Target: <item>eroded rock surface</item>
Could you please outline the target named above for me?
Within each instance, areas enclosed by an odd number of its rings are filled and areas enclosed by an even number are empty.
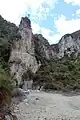
[[[20,21],[19,32],[21,36],[21,39],[18,40],[13,42],[13,44],[10,58],[9,62],[10,62],[11,75],[14,76],[15,79],[17,79],[18,83],[19,86],[22,81],[22,77],[23,73],[27,71],[27,69],[29,69],[34,73],[38,70],[39,66],[35,57],[34,50],[34,44],[32,38],[32,34],[31,23],[29,19],[27,18],[22,18],[21,23]]]
[[[53,53],[53,58],[55,54],[56,57],[60,58],[64,57],[66,54],[69,58],[71,55],[75,55],[76,58],[80,53],[80,31],[76,31],[78,32],[75,32],[71,34],[67,34],[62,37],[58,44],[52,45],[53,51],[54,54]]]

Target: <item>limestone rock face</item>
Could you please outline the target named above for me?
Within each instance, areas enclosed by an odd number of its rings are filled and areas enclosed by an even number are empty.
[[[12,49],[11,51],[11,55],[9,60],[10,64],[11,74],[13,77],[13,78],[17,80],[19,82],[16,84],[20,85],[22,82],[22,76],[28,69],[32,71],[34,73],[36,72],[42,63],[44,63],[45,60],[51,60],[52,58],[54,59],[56,57],[61,58],[65,55],[71,56],[73,53],[76,56],[80,54],[80,31],[74,32],[76,33],[68,34],[64,35],[59,42],[59,43],[52,45],[50,45],[48,41],[40,34],[33,35],[31,27],[31,23],[29,19],[26,17],[24,18],[22,18],[19,27],[19,33],[21,36],[22,37],[17,40],[13,41]],[[26,86],[25,84],[24,86]]]
[[[22,37],[21,41],[22,41],[21,45],[22,43],[20,50],[22,50],[22,52],[26,52],[25,51],[30,54],[34,54],[34,50],[32,38],[32,33],[31,24],[30,20],[26,17],[24,18],[22,18],[20,23],[19,30],[20,33]]]
[[[58,44],[54,45],[51,46],[53,50],[53,54],[54,52],[53,57],[55,56],[59,58],[65,57],[63,56],[66,55],[70,57],[72,55],[76,55],[74,56],[78,57],[76,56],[80,54],[80,31],[78,31],[76,32],[71,34],[67,34],[62,37]]]
[[[20,23],[19,30],[20,36],[21,34],[21,39],[17,40],[18,41],[13,41],[12,49],[10,58],[9,62],[10,62],[11,75],[15,78],[13,79],[17,79],[19,85],[21,84],[22,78],[23,73],[27,71],[27,69],[29,69],[33,72],[35,73],[38,69],[39,65],[37,62],[37,61],[34,54],[34,44],[32,40],[32,33],[31,24],[30,20],[26,17],[24,19],[23,17]]]
[[[58,44],[54,44],[52,45],[51,46],[52,50],[52,54],[53,58],[57,57],[57,55],[59,51]]]
[[[53,51],[48,41],[40,34],[36,34],[35,37],[35,50],[36,48],[35,54],[38,54],[36,55],[42,58],[40,59],[46,59],[50,60],[52,56],[53,52]]]

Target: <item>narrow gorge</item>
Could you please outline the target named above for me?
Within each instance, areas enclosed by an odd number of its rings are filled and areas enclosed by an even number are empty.
[[[58,95],[53,92],[54,93],[54,97],[51,96],[53,95],[52,93],[45,93],[45,92],[51,92],[52,91],[60,92],[60,93],[78,93],[80,92],[80,30],[70,34],[69,33],[63,36],[58,43],[52,45],[50,45],[48,41],[47,38],[44,38],[43,35],[40,34],[33,34],[32,28],[30,19],[28,17],[23,17],[21,18],[21,21],[19,26],[18,26],[3,19],[2,16],[0,16],[0,118],[1,120],[4,120],[4,117],[6,117],[6,120],[15,120],[18,119],[19,116],[19,120],[26,120],[26,119],[29,119],[28,117],[30,117],[29,115],[31,115],[30,112],[33,114],[35,110],[35,106],[38,111],[38,107],[39,107],[39,110],[41,111],[41,108],[44,114],[46,113],[45,111],[47,111],[47,114],[50,114],[53,116],[55,115],[48,111],[48,108],[50,111],[55,111],[55,105],[52,108],[51,105],[55,103],[56,104],[56,111],[59,109],[57,105],[59,101],[58,101],[58,98],[61,99],[60,101],[63,101],[63,105],[62,102],[61,102],[60,107],[64,106],[64,107],[67,107],[67,109],[65,110],[65,115],[63,115],[63,118],[60,116],[60,119],[62,119],[67,117],[64,117],[66,115],[67,110],[70,110],[71,113],[72,111],[75,112],[74,110],[76,109],[80,110],[80,108],[75,104],[75,106],[72,104],[71,103],[70,100],[72,100],[73,101],[74,98],[75,98],[75,100],[77,104],[77,101],[75,97],[72,97],[70,99],[67,97],[66,96],[57,96]],[[53,119],[50,117],[50,115],[46,117],[49,117],[49,118],[43,117],[42,111],[41,116],[38,115],[36,118],[37,112],[33,116],[32,115],[30,120],[33,120],[34,117],[34,120],[50,120]],[[20,106],[17,106],[18,111],[16,112],[17,113],[17,115],[15,114],[13,115],[11,114],[14,111],[10,109],[13,108],[13,106],[15,106],[15,104],[12,105],[12,103],[15,103]],[[76,112],[76,117],[78,113],[78,119],[74,116],[74,119],[73,118],[71,120],[75,120],[75,119],[79,120],[79,118],[80,118],[79,113]],[[24,113],[24,108],[27,110],[28,110],[27,107],[29,107],[30,113],[28,114],[28,112]],[[22,113],[25,114],[26,117],[26,114],[28,114],[26,118],[24,116],[21,116],[21,111],[18,110],[22,110],[23,109],[23,112]],[[57,117],[57,112],[55,112],[56,116],[55,117],[52,117],[56,120],[59,118]],[[45,106],[49,103],[49,107],[45,107],[43,108],[43,103],[44,103]],[[60,111],[58,111],[61,116],[63,112],[63,109],[61,109],[61,112]],[[37,106],[40,98],[39,106]],[[67,104],[65,104],[65,102],[67,98]],[[31,107],[32,107],[33,112],[31,111]],[[25,108],[25,104],[27,104],[26,108]],[[24,106],[24,108],[21,108],[22,106]],[[43,102],[45,100],[46,102],[45,103]],[[15,107],[15,111],[16,111],[16,107]],[[32,94],[29,96],[30,93]],[[3,114],[7,113],[6,115]],[[54,100],[54,97],[55,97],[55,100]],[[79,100],[79,97],[78,97],[78,100]],[[4,111],[7,111],[7,112],[4,112]],[[20,113],[17,113],[19,111]],[[70,115],[73,115],[73,114],[70,114]],[[18,116],[17,119],[16,116]],[[69,119],[66,119],[66,120],[69,120]],[[36,93],[35,91],[37,91]],[[43,91],[45,91],[44,93]],[[38,92],[40,92],[39,94]],[[49,96],[47,96],[49,94]],[[49,99],[48,97],[50,97]],[[31,104],[32,106],[30,106]],[[18,107],[20,108],[18,109]],[[69,116],[71,118],[71,116]],[[15,118],[15,119],[12,119]],[[36,106],[35,105],[36,104]],[[3,117],[3,119],[2,118]],[[10,118],[11,117],[11,119]]]

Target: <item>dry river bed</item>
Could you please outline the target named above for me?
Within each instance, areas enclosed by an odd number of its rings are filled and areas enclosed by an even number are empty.
[[[31,92],[28,96],[27,94],[27,98],[18,104],[16,105],[15,106],[14,112],[17,116],[18,120],[80,120],[80,95],[74,96],[65,96],[61,94],[56,93],[52,93],[40,92],[35,91]]]

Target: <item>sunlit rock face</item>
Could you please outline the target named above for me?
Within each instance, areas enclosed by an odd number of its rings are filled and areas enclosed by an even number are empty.
[[[57,58],[61,58],[65,56],[66,55],[70,57],[73,53],[76,56],[80,54],[80,31],[74,32],[76,33],[68,34],[64,35],[59,42],[59,43],[52,45],[49,44],[48,40],[47,40],[40,34],[33,35],[32,31],[31,24],[30,20],[26,17],[23,17],[21,20],[19,27],[19,33],[21,36],[22,37],[17,40],[13,40],[12,48],[11,51],[11,55],[9,60],[11,72],[12,77],[16,80],[18,85],[19,85],[23,82],[22,77],[22,76],[26,71],[26,74],[28,69],[35,73],[41,65],[45,60],[49,60],[53,59],[57,57]]]
[[[26,17],[24,18],[22,18],[20,23],[19,30],[20,33],[22,37],[22,40],[21,38],[22,43],[20,44],[22,44],[20,50],[22,50],[22,52],[26,51],[27,53],[34,54],[34,50],[32,38],[32,31],[31,24],[30,20]]]
[[[61,58],[65,56],[66,54],[69,58],[71,55],[75,55],[76,58],[80,53],[80,31],[76,31],[78,32],[75,32],[71,34],[67,34],[62,37],[58,44],[54,45],[52,45],[54,55],[53,53],[53,58],[55,56],[59,58]]]
[[[20,24],[19,28],[19,32],[21,36],[21,39],[17,40],[18,41],[13,41],[12,49],[10,58],[9,62],[10,62],[11,75],[14,76],[15,79],[17,79],[19,85],[22,81],[22,76],[25,71],[27,71],[27,69],[29,69],[33,72],[35,73],[38,69],[39,65],[37,62],[36,57],[35,59],[34,47],[34,43],[32,39],[32,33],[31,24],[30,20],[26,17],[24,18],[22,18]]]

